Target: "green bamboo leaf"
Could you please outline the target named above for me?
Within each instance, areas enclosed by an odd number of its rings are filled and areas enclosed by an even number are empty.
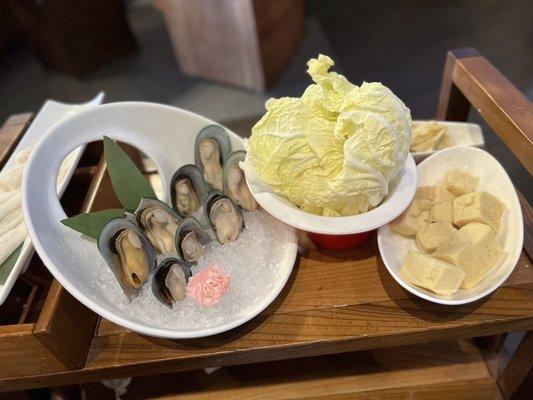
[[[90,237],[96,240],[105,224],[111,219],[124,216],[125,209],[110,209],[91,213],[80,214],[76,216],[62,220],[61,222],[66,226]]]
[[[0,266],[0,285],[4,285],[10,273],[17,261],[23,245],[25,243],[22,243]]]
[[[135,210],[143,197],[157,198],[151,186],[133,162],[123,150],[110,138],[104,135],[104,149],[108,170],[115,193],[124,208],[129,211]]]

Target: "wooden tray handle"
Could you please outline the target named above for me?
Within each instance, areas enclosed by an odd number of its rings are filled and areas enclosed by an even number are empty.
[[[501,138],[529,172],[533,175],[533,104],[506,78],[486,59],[476,50],[471,48],[448,51],[447,55],[436,118],[442,120],[467,121],[470,106],[474,107],[488,124]]]

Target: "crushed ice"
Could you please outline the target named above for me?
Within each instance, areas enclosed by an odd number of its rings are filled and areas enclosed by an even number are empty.
[[[200,260],[198,266],[193,268],[193,273],[214,264],[219,264],[230,278],[230,289],[218,303],[210,307],[201,306],[189,298],[175,304],[171,311],[156,300],[151,291],[151,275],[136,299],[129,303],[111,271],[107,269],[92,283],[102,289],[107,299],[119,308],[123,317],[143,323],[168,329],[193,329],[214,327],[236,319],[249,313],[256,303],[267,296],[278,279],[279,265],[282,261],[284,254],[292,239],[292,232],[290,228],[262,211],[244,213],[245,228],[236,241],[222,246],[215,241],[208,245],[205,256]]]

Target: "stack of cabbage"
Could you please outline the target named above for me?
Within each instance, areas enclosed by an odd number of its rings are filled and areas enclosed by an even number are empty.
[[[254,127],[250,138],[246,145],[248,151],[246,159],[241,166],[245,171],[249,182],[285,198],[306,212],[327,216],[347,216],[365,212],[377,206],[388,193],[389,185],[402,169],[408,153],[411,139],[410,110],[388,88],[377,82],[364,83],[360,86],[353,85],[343,76],[329,70],[334,63],[331,58],[322,55],[308,62],[308,72],[315,83],[309,86],[300,98],[269,99],[266,103],[267,112]]]

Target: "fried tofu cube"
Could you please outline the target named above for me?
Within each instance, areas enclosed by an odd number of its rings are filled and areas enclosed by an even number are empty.
[[[440,244],[451,237],[457,231],[449,221],[439,221],[427,225],[418,230],[416,234],[416,242],[418,249],[425,253],[431,253],[437,249]]]
[[[431,203],[427,200],[418,199],[414,199],[410,205],[402,214],[389,224],[390,227],[393,232],[406,236],[414,236],[420,227],[417,218],[422,211],[427,210],[431,207]]]
[[[432,202],[435,196],[435,194],[436,186],[420,186],[422,187],[418,187],[414,197],[415,199],[428,200]]]
[[[431,201],[431,205],[430,209],[431,213],[429,220],[431,222],[445,221],[452,222],[453,220],[453,201],[456,197],[443,185],[439,185],[435,186],[421,186],[416,190],[415,199]]]
[[[469,193],[474,192],[479,182],[479,178],[476,177],[466,172],[464,172],[458,169],[451,169],[447,171],[445,176],[444,183],[445,187],[453,194],[456,196],[460,196]]]
[[[435,222],[442,221],[453,222],[453,203],[455,196],[442,185],[436,186],[433,201],[431,216],[431,220]]]
[[[461,227],[473,222],[479,222],[490,226],[497,235],[499,230],[501,217],[505,209],[504,204],[491,194],[484,192],[472,192],[456,198],[453,203],[453,222],[456,226]]]
[[[431,209],[427,209],[422,211],[417,215],[416,219],[417,225],[419,230],[426,226],[427,225],[432,222],[431,215]]]
[[[448,239],[441,243],[432,255],[436,258],[450,263],[463,269],[465,273],[465,277],[461,285],[462,289],[469,289],[477,285],[491,268],[502,258],[503,252],[495,237],[493,230],[488,225],[480,223],[474,222],[463,227]]]
[[[453,220],[453,201],[455,197],[452,193],[448,191],[444,185],[438,185],[434,186],[422,186],[418,188],[414,199],[430,201],[432,205],[430,208],[431,212],[429,222],[445,221],[452,222]]]
[[[405,259],[399,272],[404,279],[413,284],[430,290],[440,295],[448,296],[454,294],[458,289],[465,276],[465,272],[461,269],[449,263],[438,260],[428,255],[419,253],[410,249]]]

